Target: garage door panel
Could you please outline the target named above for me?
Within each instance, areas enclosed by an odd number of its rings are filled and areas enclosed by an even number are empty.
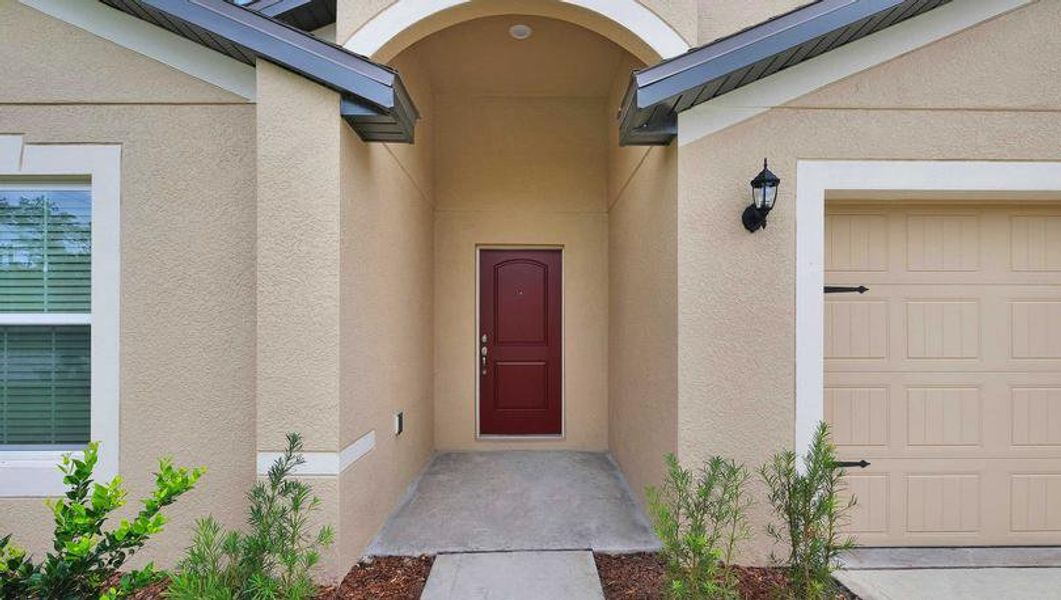
[[[1020,272],[1044,271],[1049,272],[1061,272],[1061,215],[1027,215],[1015,214],[1010,216],[1010,244],[1013,270]]]
[[[825,418],[832,424],[839,455],[846,460],[869,459],[871,467],[847,475],[848,490],[859,499],[848,528],[865,545],[960,545],[1061,543],[1061,210],[1010,206],[875,206],[830,208],[827,217],[826,281],[832,285],[867,285],[868,294],[827,296],[825,319]]]
[[[1061,446],[1061,385],[1054,386],[1011,386],[1011,409],[1012,419],[1011,434],[1012,444],[1017,447],[1032,446]]]
[[[980,271],[980,263],[979,216],[975,214],[947,214],[908,215],[906,225],[907,236],[906,245],[906,270],[939,272],[944,271]]]

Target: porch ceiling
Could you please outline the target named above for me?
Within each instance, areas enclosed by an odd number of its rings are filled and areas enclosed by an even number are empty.
[[[623,145],[667,145],[677,136],[677,113],[811,59],[824,53],[946,4],[952,0],[818,0],[787,13],[634,73],[623,103],[620,120],[620,140]]]
[[[340,93],[342,97],[340,114],[365,141],[412,142],[417,112],[396,71],[320,39],[281,20],[285,16],[291,19],[297,10],[318,10],[317,3],[265,0],[252,3],[261,9],[256,11],[225,0],[98,0],[103,3],[245,63],[254,65],[258,58],[277,64]]]

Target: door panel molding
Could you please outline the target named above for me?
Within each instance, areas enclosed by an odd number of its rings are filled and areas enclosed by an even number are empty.
[[[564,290],[563,247],[555,245],[477,245],[475,252],[476,271],[475,294],[476,325],[475,334],[475,410],[476,438],[481,440],[498,439],[513,440],[562,439],[566,432],[566,414],[564,401],[565,361]],[[536,302],[534,307],[545,314],[542,324],[525,323],[515,329],[509,328],[507,336],[497,336],[499,328],[489,322],[497,309],[507,304],[497,297],[498,270],[503,264],[545,266],[548,272],[543,272],[541,302]],[[503,368],[509,381],[525,379],[528,385],[535,383],[535,398],[524,397],[501,399],[497,396]],[[483,334],[488,336],[486,361],[481,355]],[[498,407],[503,405],[509,414],[499,421]],[[483,287],[488,281],[495,288],[491,296]],[[531,372],[526,368],[532,365],[541,366],[540,371]],[[518,424],[521,418],[528,418],[527,425]],[[496,261],[492,268],[485,261]]]

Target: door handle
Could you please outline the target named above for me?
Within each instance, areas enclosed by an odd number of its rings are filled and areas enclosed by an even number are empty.
[[[486,370],[487,362],[488,348],[486,344],[488,337],[484,334],[481,338],[482,345],[480,349],[481,362],[482,370],[482,375],[487,375],[487,368]]]

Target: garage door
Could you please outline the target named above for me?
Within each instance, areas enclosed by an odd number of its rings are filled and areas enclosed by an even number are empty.
[[[825,296],[825,411],[844,459],[869,459],[871,467],[851,472],[847,482],[860,501],[850,527],[863,545],[992,545],[1061,543],[1061,207],[1029,204],[890,204],[832,203],[826,217],[826,284],[869,286],[867,294],[832,294]]]

